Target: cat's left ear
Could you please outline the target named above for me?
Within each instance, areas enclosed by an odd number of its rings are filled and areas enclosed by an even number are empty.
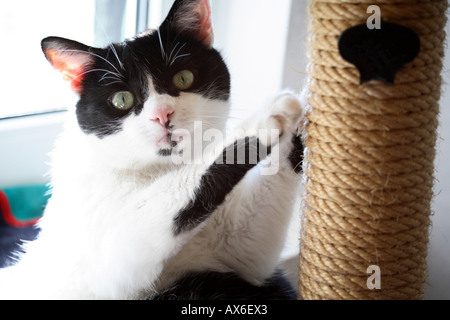
[[[206,47],[210,48],[213,46],[214,38],[214,33],[212,28],[211,9],[209,0],[176,0],[169,13],[166,19],[161,26],[161,28],[168,27],[172,27],[178,32],[184,32],[189,33],[202,42]]]
[[[89,47],[78,42],[58,37],[50,37],[45,39],[41,43],[42,49],[46,57],[55,69],[62,73],[64,80],[69,81],[73,90],[80,95],[82,91],[82,85],[83,75],[92,68],[94,61],[94,57],[89,52]]]

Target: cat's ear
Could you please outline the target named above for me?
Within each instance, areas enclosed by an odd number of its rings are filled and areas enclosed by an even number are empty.
[[[82,85],[83,75],[92,68],[94,62],[94,58],[89,52],[89,47],[78,42],[58,37],[51,37],[43,39],[41,43],[42,49],[46,57],[55,69],[62,73],[65,80],[70,82],[72,89],[79,94],[82,92]]]
[[[166,27],[172,27],[178,32],[186,32],[191,34],[203,43],[206,47],[211,48],[213,45],[214,39],[214,35],[212,27],[211,10],[209,0],[176,0],[161,28]]]

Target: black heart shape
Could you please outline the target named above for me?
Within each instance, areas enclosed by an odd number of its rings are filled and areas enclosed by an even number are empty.
[[[380,80],[393,84],[395,79],[395,75],[402,66],[414,60],[420,52],[421,43],[418,34],[414,31],[404,26],[391,23],[381,23],[381,29],[369,29],[366,24],[361,25],[348,29],[341,34],[338,45],[341,56],[347,61],[355,65],[360,73],[361,79],[361,84],[373,80]]]

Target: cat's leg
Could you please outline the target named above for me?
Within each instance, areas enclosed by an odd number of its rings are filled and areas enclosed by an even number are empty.
[[[275,119],[281,133],[280,143],[273,148],[269,161],[271,166],[275,169],[264,175],[260,167],[254,168],[229,196],[228,205],[223,207],[220,213],[214,216],[215,223],[223,227],[223,238],[217,240],[222,262],[232,270],[236,270],[245,279],[254,283],[259,283],[263,281],[273,273],[279,261],[280,253],[284,245],[288,228],[293,212],[299,213],[299,208],[294,208],[300,193],[303,147],[301,139],[298,135],[303,115],[303,110],[297,98],[289,93],[282,93],[276,97],[261,111],[259,116],[244,125],[248,127],[264,128],[264,124],[268,124],[269,129],[273,129]]]
[[[195,196],[184,209],[179,212],[174,220],[175,224],[175,235],[190,231],[206,220],[225,200],[228,195],[240,182],[244,178],[246,174],[271,153],[272,146],[262,143],[258,137],[253,136],[241,139],[234,142],[224,149],[222,153],[201,177],[198,185],[195,190]],[[230,162],[230,154],[233,160]]]
[[[273,99],[257,115],[245,122],[230,136],[228,142],[235,138],[239,140],[246,136],[257,136],[263,141],[269,141],[271,146],[271,155],[249,171],[227,196],[225,201],[220,205],[199,233],[189,241],[177,255],[167,262],[157,285],[159,293],[168,290],[173,284],[174,280],[183,278],[186,273],[197,273],[207,270],[222,273],[233,273],[256,285],[260,285],[273,274],[278,262],[294,207],[300,193],[300,188],[303,150],[302,140],[298,135],[303,111],[296,97],[288,93],[282,93]],[[234,168],[232,164],[228,171],[223,169],[212,179],[210,189],[214,190],[215,182],[226,178]],[[215,167],[220,170],[221,166]]]

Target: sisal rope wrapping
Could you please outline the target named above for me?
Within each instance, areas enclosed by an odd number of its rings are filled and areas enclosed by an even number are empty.
[[[444,49],[447,0],[310,0],[309,103],[310,107],[307,116],[305,142],[306,148],[304,164],[306,194],[304,202],[301,244],[299,295],[301,299],[423,299],[426,276],[433,179],[441,83],[442,60]],[[396,75],[395,86],[376,81],[360,85],[359,72],[355,67],[341,58],[338,48],[338,39],[341,33],[350,27],[365,23],[370,15],[367,11],[368,6],[374,4],[380,6],[383,21],[404,25],[416,31],[421,39],[421,52],[415,60],[402,68]],[[381,267],[381,290],[369,290],[367,286],[367,268],[372,265]]]

